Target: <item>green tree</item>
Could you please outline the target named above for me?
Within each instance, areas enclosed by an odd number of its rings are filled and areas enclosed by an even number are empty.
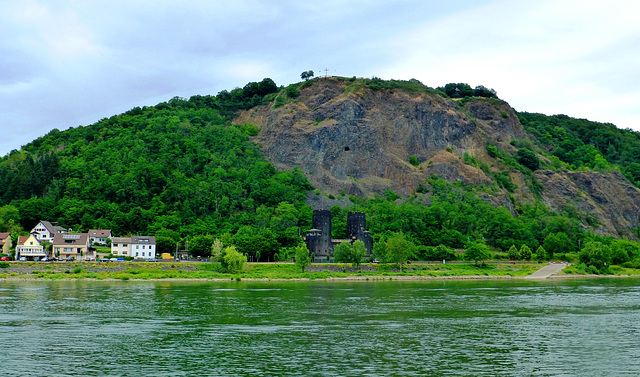
[[[373,253],[373,258],[377,259],[381,262],[386,263],[388,260],[388,256],[387,251],[386,242],[382,240],[379,241],[374,243],[373,248],[372,255]]]
[[[351,263],[352,245],[348,242],[342,242],[337,245],[334,250],[334,257],[336,262],[341,263]]]
[[[547,257],[547,253],[543,246],[539,246],[536,251],[535,256],[536,261],[539,262],[543,262]]]
[[[596,268],[599,272],[606,273],[608,270],[607,265],[610,264],[611,255],[611,251],[609,246],[605,245],[600,242],[592,241],[585,244],[580,253],[579,258],[580,262],[588,266],[592,266]]]
[[[360,240],[357,240],[353,243],[352,248],[352,263],[353,267],[355,267],[359,268],[365,256],[367,251],[364,242]]]
[[[543,245],[548,254],[550,259],[553,258],[555,253],[563,253],[569,251],[573,249],[572,243],[568,236],[563,232],[549,234],[544,240]]]
[[[157,236],[156,239],[156,244],[157,254],[159,255],[163,253],[169,253],[173,254],[175,252],[176,246],[176,241],[172,238],[164,236]]]
[[[640,257],[640,243],[630,241],[626,239],[622,239],[620,240],[613,240],[610,245],[611,249],[612,263],[616,264],[620,264],[633,259]]]
[[[306,267],[310,265],[311,264],[311,260],[309,256],[309,251],[306,246],[306,245],[303,244],[296,247],[295,248],[295,262],[296,266],[300,268],[303,273],[305,272]]]
[[[519,254],[521,260],[530,260],[532,256],[532,252],[530,248],[525,244],[524,243],[521,247]]]
[[[469,244],[465,252],[465,259],[470,261],[474,261],[476,265],[485,260],[489,259],[491,255],[490,249],[484,242],[476,241]]]
[[[212,246],[216,238],[212,235],[198,235],[194,237],[189,241],[189,249],[190,253],[196,256],[201,257],[209,257],[211,252]]]
[[[224,246],[222,242],[219,238],[216,238],[213,242],[211,248],[211,254],[210,261],[213,262],[219,262],[221,258],[222,252]]]
[[[300,76],[302,77],[300,78],[306,81],[310,78],[314,77],[314,72],[313,70],[309,70],[307,71],[303,71]]]
[[[513,245],[509,248],[508,253],[508,255],[509,259],[516,260],[518,259],[520,255],[515,245]]]
[[[238,252],[234,246],[231,246],[224,249],[222,258],[221,263],[225,270],[231,273],[236,273],[242,271],[247,260],[246,256]]]
[[[401,233],[396,233],[389,237],[386,243],[386,247],[388,256],[391,261],[397,264],[402,264],[407,262],[409,255],[411,255],[414,245],[411,241],[408,240],[404,234],[400,232]]]
[[[527,148],[522,148],[517,151],[516,160],[522,165],[532,170],[537,170],[540,165],[540,161],[536,154],[531,150]]]

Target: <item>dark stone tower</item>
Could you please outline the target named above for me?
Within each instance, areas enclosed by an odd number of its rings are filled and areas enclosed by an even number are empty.
[[[371,233],[366,230],[366,214],[362,212],[349,212],[347,216],[347,232],[348,236],[352,243],[358,240],[362,240],[367,250],[367,254],[366,257],[370,257],[372,252],[373,243],[373,239]]]
[[[307,244],[310,254],[314,254],[316,260],[327,259],[333,257],[333,249],[331,241],[331,222],[332,216],[330,210],[313,210],[312,225],[313,229],[307,231]]]
[[[358,234],[366,229],[366,217],[365,213],[361,212],[349,212],[347,216],[347,234],[349,239],[353,240],[354,238],[357,239]]]

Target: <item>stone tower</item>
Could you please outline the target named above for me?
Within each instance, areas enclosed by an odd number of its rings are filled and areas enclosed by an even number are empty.
[[[314,254],[316,260],[328,259],[333,256],[333,249],[331,239],[331,230],[332,232],[331,224],[332,216],[330,210],[313,210],[312,225],[313,229],[310,229],[307,233],[306,241],[310,254]]]
[[[362,212],[349,212],[347,216],[347,234],[352,243],[358,240],[362,240],[367,250],[366,258],[370,256],[372,252],[373,243],[373,239],[371,233],[366,230],[366,214]]]
[[[365,213],[361,212],[349,212],[347,215],[347,234],[350,239],[354,239],[354,236],[357,240],[358,233],[366,231],[366,217]]]

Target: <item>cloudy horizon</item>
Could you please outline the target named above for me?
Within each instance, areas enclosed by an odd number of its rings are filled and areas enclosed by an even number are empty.
[[[211,95],[269,77],[281,86],[300,81],[300,72],[311,69],[319,76],[326,67],[330,75],[406,79],[416,78],[432,88],[454,81],[489,87],[518,111],[560,114],[614,124],[620,128],[640,130],[639,52],[634,48],[640,41],[640,24],[634,19],[640,5],[630,1],[545,1],[532,2],[499,0],[443,2],[403,0],[392,3],[381,1],[330,1],[319,4],[286,1],[262,2],[255,0],[230,2],[194,1],[183,3],[164,1],[129,1],[93,2],[27,0],[1,3],[0,82],[0,156],[54,130],[89,124],[138,106],[151,106],[176,96]]]

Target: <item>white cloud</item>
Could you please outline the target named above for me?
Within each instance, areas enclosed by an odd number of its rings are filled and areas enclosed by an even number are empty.
[[[350,1],[333,0],[321,3],[281,0],[266,2],[256,0],[179,2],[164,0],[85,2],[70,0],[26,0],[0,3],[0,102],[0,131],[7,141],[0,148],[1,155],[53,129],[90,123],[138,105],[152,105],[176,96],[188,97],[195,94],[214,94],[269,77],[281,85],[300,80],[299,73],[312,68],[319,76],[325,67],[334,75],[406,79],[416,78],[433,87],[456,81],[495,88],[500,96],[519,110],[561,114],[613,122],[621,127],[640,127],[639,89],[638,52],[634,48],[640,41],[640,25],[635,21],[640,5],[630,1],[544,1],[464,0],[445,2],[432,0]]]
[[[630,1],[607,3],[592,1],[548,1],[530,2],[496,1],[428,22],[406,33],[397,35],[390,43],[397,59],[386,68],[385,75],[397,77],[411,75],[430,85],[442,85],[448,82],[467,82],[472,85],[482,84],[496,89],[499,95],[521,111],[556,112],[569,113],[572,109],[578,112],[568,114],[600,121],[625,122],[619,126],[640,128],[640,111],[636,108],[616,107],[620,113],[613,114],[609,105],[611,97],[619,94],[610,89],[611,81],[618,81],[623,77],[639,77],[640,67],[631,63],[639,61],[640,53],[629,44],[629,39],[639,36],[640,26],[634,18],[640,6]],[[638,91],[627,93],[639,101]]]

